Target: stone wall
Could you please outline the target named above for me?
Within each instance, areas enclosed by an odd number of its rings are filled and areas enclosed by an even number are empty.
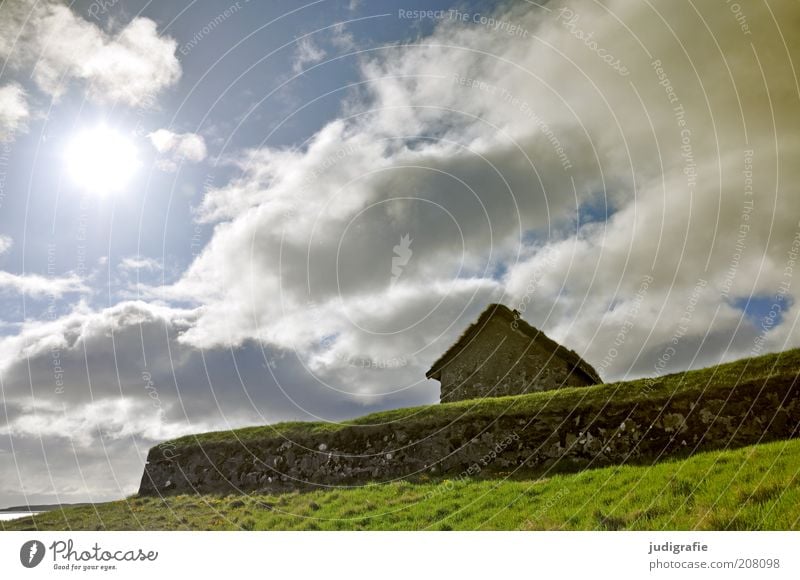
[[[441,402],[450,402],[492,396],[496,397],[556,389],[571,386],[583,386],[588,384],[581,374],[574,373],[572,365],[519,330],[514,329],[508,321],[500,317],[495,317],[485,323],[478,336],[441,369]]]
[[[309,430],[239,442],[234,440],[201,445],[159,446],[150,450],[139,494],[278,492],[361,485],[371,482],[438,477],[456,478],[496,473],[537,472],[551,468],[561,471],[634,461],[646,461],[703,450],[744,445],[797,436],[800,414],[797,374],[729,386],[704,386],[674,394],[659,392],[631,397],[613,397],[614,384],[583,389],[567,403],[557,398],[537,397],[532,411],[531,397],[499,399],[488,405],[463,403],[435,407],[393,423],[374,426],[350,426],[319,434]]]

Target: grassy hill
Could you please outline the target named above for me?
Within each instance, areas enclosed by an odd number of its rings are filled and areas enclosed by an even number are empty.
[[[704,453],[657,463],[605,467],[572,474],[548,472],[549,478],[519,471],[513,479],[503,472],[484,479],[432,479],[425,475],[419,481],[276,495],[176,495],[169,497],[135,497],[110,503],[64,509],[0,524],[1,529],[28,530],[138,530],[186,529],[195,530],[323,530],[578,529],[800,529],[800,440],[788,440]],[[300,438],[314,433],[327,434],[356,425],[395,424],[404,426],[411,422],[422,428],[462,417],[498,417],[513,408],[514,415],[543,412],[568,414],[579,405],[595,404],[602,409],[610,401],[620,405],[700,393],[747,384],[750,390],[776,377],[793,382],[800,368],[800,349],[668,376],[526,395],[388,411],[341,424],[311,423],[287,423],[184,437],[169,443],[175,448],[256,442],[279,435]]]
[[[399,483],[333,491],[245,497],[177,496],[166,498],[137,498],[52,512],[0,524],[4,529],[23,530],[474,530],[612,530],[623,529],[800,530],[800,439],[695,455],[685,460],[663,462],[650,466],[616,466],[538,480],[439,481],[423,484]]]

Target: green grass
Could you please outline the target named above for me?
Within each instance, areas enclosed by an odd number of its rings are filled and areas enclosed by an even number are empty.
[[[517,396],[489,398],[436,405],[398,409],[371,414],[354,420],[341,423],[309,422],[292,422],[191,435],[163,444],[177,448],[224,442],[247,442],[279,436],[290,438],[329,433],[351,426],[389,425],[400,422],[405,427],[412,425],[423,431],[427,425],[447,424],[468,414],[473,417],[486,417],[495,418],[508,413],[533,416],[542,411],[567,415],[579,404],[602,406],[610,402],[619,406],[647,399],[672,396],[687,392],[701,393],[706,390],[734,386],[743,382],[797,373],[800,369],[800,348],[789,351],[736,361],[703,369],[667,375],[653,379],[643,379],[599,385],[591,387],[577,387]]]
[[[414,484],[405,482],[346,489],[267,496],[176,496],[163,499],[143,497],[52,512],[0,524],[6,530],[469,530],[563,529],[574,530],[660,529],[747,530],[800,530],[800,439],[699,454],[681,461],[668,461],[649,466],[610,467],[538,480],[479,480],[442,481]]]

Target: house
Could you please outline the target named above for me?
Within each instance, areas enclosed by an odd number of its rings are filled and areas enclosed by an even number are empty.
[[[448,350],[432,365],[425,377],[438,380],[441,384],[440,401],[448,402],[477,398],[506,396],[569,387],[594,385],[602,382],[598,373],[575,352],[560,345],[520,318],[519,312],[500,304],[491,304]]]

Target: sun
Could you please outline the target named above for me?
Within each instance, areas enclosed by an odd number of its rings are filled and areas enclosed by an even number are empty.
[[[83,130],[71,140],[67,148],[65,157],[67,170],[76,185],[91,193],[104,194],[118,192],[130,181],[139,166],[137,149],[130,140],[118,132],[104,125],[99,125],[94,128]]]

